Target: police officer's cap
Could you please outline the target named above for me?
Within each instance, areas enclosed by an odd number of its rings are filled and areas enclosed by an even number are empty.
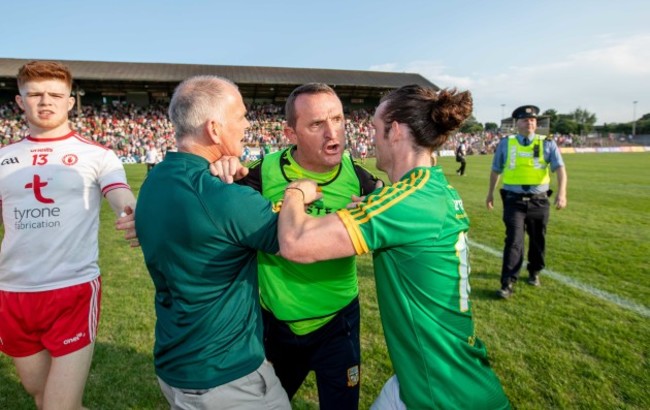
[[[537,118],[540,110],[537,106],[531,105],[526,105],[518,107],[514,110],[512,114],[512,118],[516,119],[533,118]]]

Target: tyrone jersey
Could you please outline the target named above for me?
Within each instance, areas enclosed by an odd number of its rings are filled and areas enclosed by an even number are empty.
[[[0,149],[0,201],[5,232],[0,253],[0,291],[34,292],[57,289],[91,281],[99,276],[98,260],[98,238],[99,216],[102,196],[114,189],[129,188],[123,166],[113,151],[83,138],[73,131],[66,135],[56,139],[37,139],[29,136],[18,142]]]

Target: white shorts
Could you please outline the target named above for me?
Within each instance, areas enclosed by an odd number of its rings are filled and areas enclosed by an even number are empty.
[[[407,409],[405,405],[401,400],[399,394],[399,383],[396,375],[393,375],[384,385],[379,395],[369,410],[405,410]]]
[[[291,406],[287,395],[274,371],[273,366],[266,359],[258,369],[247,375],[231,382],[210,389],[202,390],[181,389],[170,386],[158,377],[161,390],[169,403],[171,409],[188,410],[215,410],[219,409],[248,410],[270,409],[277,410],[291,410]]]

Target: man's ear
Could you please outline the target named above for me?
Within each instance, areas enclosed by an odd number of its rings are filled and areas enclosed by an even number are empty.
[[[283,129],[285,137],[288,139],[291,144],[296,145],[297,143],[297,137],[295,131],[292,127],[290,127],[285,123]]]
[[[16,95],[15,98],[15,100],[17,104],[23,111],[25,110],[23,102],[22,97],[21,95]]]
[[[69,97],[68,98],[68,111],[70,111],[74,106],[76,102],[75,97],[71,96]]]
[[[388,136],[391,142],[395,142],[401,139],[402,137],[402,130],[400,124],[396,121],[392,121],[389,134]]]
[[[212,120],[207,120],[204,125],[204,131],[216,145],[220,145],[221,129],[221,125],[219,122]]]

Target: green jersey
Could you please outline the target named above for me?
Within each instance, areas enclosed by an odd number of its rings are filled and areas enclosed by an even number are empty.
[[[358,285],[355,256],[309,264],[296,264],[276,255],[260,252],[258,256],[259,266],[260,294],[262,306],[273,313],[276,318],[287,323],[295,334],[302,335],[310,333],[324,325],[341,309],[349,304],[358,294]],[[365,195],[374,189],[378,179],[353,162],[348,152],[344,154],[340,165],[326,173],[317,173],[306,170],[296,163],[291,154],[292,147],[281,151],[270,154],[261,161],[252,164],[250,174],[242,183],[256,188],[267,198],[276,204],[283,199],[285,187],[295,179],[308,178],[317,182],[322,190],[323,198],[310,206],[306,212],[314,216],[324,216],[344,207],[350,203],[352,195]]]
[[[256,251],[261,250],[272,253],[278,251],[277,234],[277,214],[272,211],[271,203],[252,189],[236,185],[227,185],[210,174],[207,159],[188,153],[171,152],[148,175],[140,191],[137,203],[136,228],[146,264],[155,286],[155,307],[157,318],[155,332],[154,360],[157,375],[169,385],[180,388],[207,389],[230,382],[251,373],[261,365],[265,357],[262,336],[262,326],[259,298]]]
[[[440,167],[414,168],[399,181],[369,196],[355,209],[338,211],[358,254],[374,251],[373,256],[379,308],[389,354],[400,384],[400,397],[407,407],[415,409],[434,408],[495,409],[508,407],[509,403],[496,376],[489,366],[485,345],[475,336],[471,312],[467,236],[469,221],[457,191],[449,185]]]

